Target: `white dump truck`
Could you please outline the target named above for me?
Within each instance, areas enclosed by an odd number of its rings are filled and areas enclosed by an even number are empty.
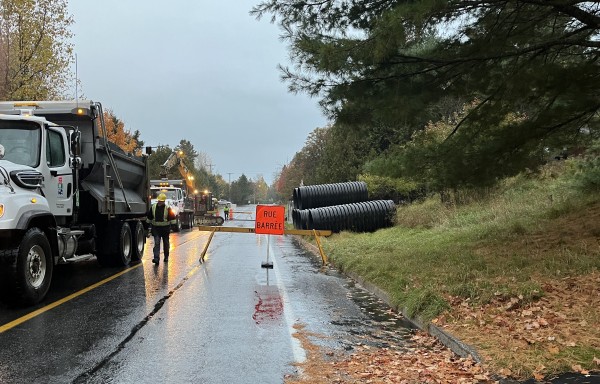
[[[164,193],[166,196],[166,205],[171,208],[176,216],[176,222],[172,227],[173,232],[180,232],[182,228],[186,229],[193,228],[194,212],[188,204],[186,204],[188,198],[184,181],[182,180],[156,179],[158,180],[150,180],[151,190],[151,203],[154,204],[157,200],[159,194]]]
[[[107,139],[101,103],[89,101],[70,101],[0,102],[0,297],[5,301],[25,305],[35,304],[44,298],[50,286],[55,265],[89,259],[95,256],[100,264],[106,266],[125,266],[142,258],[145,244],[147,227],[145,215],[149,207],[149,185],[147,157],[129,155]]]
[[[152,196],[152,204],[156,201],[157,196],[161,193],[165,193],[167,200],[167,205],[171,206],[177,215],[177,221],[172,230],[177,232],[184,228],[190,228],[196,225],[221,225],[225,222],[223,217],[218,216],[218,212],[217,205],[213,203],[212,193],[207,190],[200,191],[195,188],[194,176],[186,164],[183,151],[179,150],[174,150],[168,157],[166,161],[162,164],[161,179],[151,180]],[[176,168],[183,179],[167,179],[171,171]]]

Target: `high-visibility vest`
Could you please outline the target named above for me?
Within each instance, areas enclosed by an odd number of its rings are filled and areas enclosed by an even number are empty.
[[[172,220],[170,221],[168,220],[168,216],[170,208],[165,205],[163,213],[163,217],[164,216],[162,221],[157,221],[156,214],[156,210],[157,204],[152,205],[152,212],[153,218],[150,223],[154,226],[165,226],[177,223],[174,221],[176,220]]]

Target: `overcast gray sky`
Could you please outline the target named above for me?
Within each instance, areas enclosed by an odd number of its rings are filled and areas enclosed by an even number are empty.
[[[75,21],[72,27],[74,48],[78,59],[78,77],[81,83],[80,93],[112,110],[131,132],[139,130],[145,145],[177,145],[181,139],[189,140],[197,151],[206,153],[212,161],[212,171],[234,181],[243,173],[254,180],[260,173],[270,185],[275,172],[291,160],[294,154],[302,148],[309,133],[318,127],[326,127],[327,121],[318,107],[318,101],[303,94],[294,95],[287,92],[287,84],[281,82],[277,64],[289,64],[287,46],[279,40],[280,30],[266,18],[258,21],[248,13],[259,0],[69,0],[69,10]]]

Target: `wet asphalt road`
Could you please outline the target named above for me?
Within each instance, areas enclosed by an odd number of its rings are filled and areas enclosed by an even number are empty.
[[[401,349],[410,331],[402,318],[391,313],[383,303],[331,268],[323,268],[320,261],[297,245],[292,237],[229,233],[216,233],[211,242],[205,262],[199,263],[199,257],[209,237],[208,233],[194,229],[171,235],[171,257],[169,263],[151,264],[152,240],[147,243],[142,263],[126,268],[101,268],[94,259],[56,268],[51,290],[44,302],[34,308],[8,308],[0,303],[0,328],[9,326],[0,335],[0,384],[23,383],[283,383],[285,375],[296,374],[294,363],[303,361],[305,354],[294,334],[294,326],[303,326],[307,332],[322,336],[310,339],[315,344],[351,352],[357,343]],[[566,375],[552,383],[599,383],[599,377],[583,378]],[[252,214],[238,215],[245,220],[226,221],[225,226],[253,227]],[[267,250],[274,269],[261,269],[261,264],[267,260]],[[253,212],[253,207],[240,207],[239,211]],[[60,303],[55,308],[47,309],[51,303]],[[94,288],[80,295],[81,289]],[[35,310],[46,310],[35,316]]]
[[[367,334],[375,335],[368,342],[386,346],[390,339],[400,343],[407,332],[400,318],[390,314],[380,302],[331,269],[321,267],[320,260],[302,250],[291,237],[217,232],[212,239],[205,262],[199,263],[199,256],[209,237],[209,233],[190,230],[171,235],[171,256],[167,266],[163,261],[157,266],[151,263],[152,239],[148,241],[142,263],[128,269],[102,268],[93,260],[57,268],[51,291],[44,303],[35,308],[19,309],[0,306],[0,327],[112,276],[121,275],[5,331],[0,334],[0,383],[282,383],[285,375],[297,373],[293,363],[303,361],[306,355],[294,335],[296,324],[325,337],[314,342],[349,350]],[[224,225],[252,227],[254,222],[233,220]],[[267,260],[267,250],[274,269],[261,268],[261,264]],[[251,213],[255,207],[240,207]],[[251,215],[239,217],[251,219]]]

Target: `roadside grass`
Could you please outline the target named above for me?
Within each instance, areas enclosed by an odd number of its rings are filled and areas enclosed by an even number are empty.
[[[598,245],[590,246],[589,242],[575,243],[568,237],[574,233],[562,223],[563,228],[552,229],[553,221],[568,213],[585,212],[591,204],[600,202],[600,196],[594,193],[583,193],[572,187],[568,177],[560,177],[561,166],[555,165],[539,177],[521,176],[506,180],[486,197],[463,205],[441,203],[439,197],[398,208],[396,226],[371,233],[357,233],[343,232],[323,240],[323,245],[328,256],[338,268],[356,273],[388,292],[396,305],[407,310],[409,316],[420,315],[424,321],[430,320],[446,309],[444,295],[457,296],[482,304],[494,299],[522,296],[525,303],[543,296],[543,290],[532,276],[551,279],[571,274],[587,273],[600,268],[600,257]],[[599,236],[600,225],[591,228],[590,236]],[[554,237],[547,237],[551,231]]]
[[[574,364],[581,365],[585,362],[592,361],[599,351],[591,347],[579,346],[562,350],[556,354],[549,354],[545,345],[533,345],[527,355],[518,354],[519,365],[512,364],[511,358],[506,358],[500,355],[500,360],[494,361],[494,367],[511,367],[511,376],[519,378],[532,378],[537,371],[546,370],[546,375],[554,375],[566,372],[572,372]],[[490,349],[495,347],[487,345]],[[503,368],[497,368],[499,372]],[[551,361],[550,365],[547,361]],[[529,367],[537,367],[534,369]]]
[[[569,167],[563,164],[551,164],[539,175],[523,175],[506,180],[494,190],[470,199],[468,193],[462,193],[462,204],[441,204],[439,196],[398,208],[396,226],[371,233],[357,233],[343,232],[322,240],[325,251],[332,263],[342,270],[355,273],[388,293],[393,305],[409,316],[428,322],[448,311],[458,302],[480,307],[492,303],[503,303],[518,298],[518,306],[523,307],[544,298],[544,284],[573,276],[590,274],[600,272],[600,194],[596,191],[584,191],[575,187]],[[559,351],[557,355],[538,359],[534,350],[529,355],[531,360],[553,372],[571,369],[574,360],[591,362],[600,352],[599,348],[587,348],[584,344]],[[534,370],[525,363],[511,366],[514,371],[531,374]],[[547,350],[541,349],[539,353],[547,355]]]

